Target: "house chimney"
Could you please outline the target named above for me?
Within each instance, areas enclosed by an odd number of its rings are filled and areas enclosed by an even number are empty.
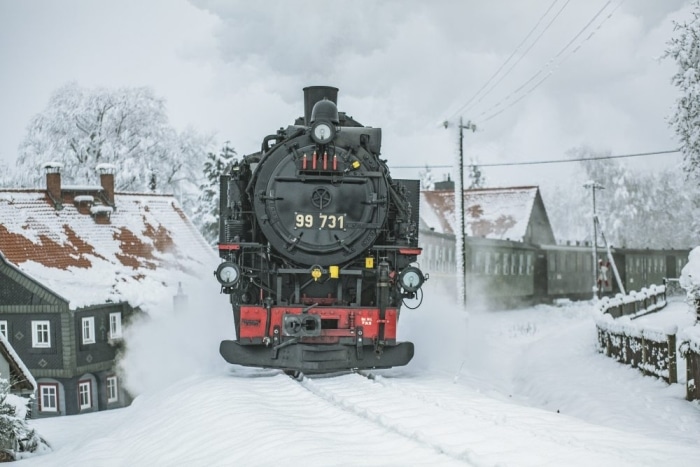
[[[100,164],[96,167],[100,175],[100,179],[101,185],[105,193],[106,200],[108,205],[113,207],[115,206],[114,187],[114,175],[116,168],[113,164]]]
[[[49,199],[53,202],[54,206],[57,210],[61,210],[63,208],[62,203],[61,174],[60,174],[63,164],[58,162],[47,162],[42,166],[46,173],[46,188]]]

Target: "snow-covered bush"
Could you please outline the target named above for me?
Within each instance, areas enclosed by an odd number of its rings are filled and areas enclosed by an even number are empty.
[[[682,269],[679,283],[686,291],[689,297],[694,298],[700,298],[700,247],[696,247],[689,253],[689,261]]]
[[[44,453],[50,450],[48,445],[34,430],[29,428],[26,422],[28,400],[10,393],[10,385],[8,381],[0,378],[0,461],[26,457],[33,453]]]

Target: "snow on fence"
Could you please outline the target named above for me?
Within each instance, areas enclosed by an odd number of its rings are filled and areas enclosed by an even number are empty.
[[[652,285],[648,288],[644,288],[637,292],[633,291],[626,295],[618,294],[614,297],[605,297],[600,300],[598,308],[602,314],[607,314],[615,318],[631,315],[631,319],[633,319],[659,310],[666,306],[666,285]]]
[[[625,296],[619,294],[612,298],[605,297],[599,304],[601,315],[596,321],[598,336],[598,349],[606,355],[640,370],[646,374],[658,376],[669,383],[677,383],[676,340],[677,327],[673,326],[663,330],[647,328],[643,328],[630,322],[620,323],[614,319],[624,315],[633,319],[661,309],[666,306],[666,286],[651,286],[638,292],[632,292]]]
[[[596,320],[598,334],[598,349],[607,356],[614,358],[618,361],[639,369],[645,374],[657,376],[669,383],[677,383],[676,340],[677,327],[673,326],[663,330],[647,328],[642,328],[632,323],[623,324],[615,321],[610,315],[604,315]]]

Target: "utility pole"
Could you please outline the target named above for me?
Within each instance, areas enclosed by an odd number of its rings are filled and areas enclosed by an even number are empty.
[[[599,293],[597,282],[598,278],[597,251],[597,225],[596,202],[595,193],[597,189],[604,189],[604,187],[598,183],[591,180],[583,185],[586,188],[590,188],[592,195],[592,218],[593,222],[592,241],[593,269],[593,289],[594,299],[598,297],[598,291]]]
[[[455,213],[459,215],[460,223],[460,229],[459,233],[462,239],[458,239],[461,249],[462,269],[462,273],[460,301],[462,305],[466,307],[467,299],[467,261],[468,257],[466,239],[464,204],[464,155],[463,146],[464,130],[476,131],[476,125],[470,121],[465,124],[460,116],[459,125],[459,157],[458,161],[459,183],[455,188]],[[448,128],[450,122],[446,121],[443,124],[445,128]]]

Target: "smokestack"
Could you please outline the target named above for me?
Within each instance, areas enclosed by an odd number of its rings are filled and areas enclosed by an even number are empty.
[[[114,174],[116,170],[115,166],[111,164],[99,164],[96,168],[100,175],[100,179],[101,185],[105,193],[107,204],[114,208],[115,204]]]
[[[304,94],[304,107],[305,105],[304,117],[305,125],[308,126],[310,121],[312,109],[315,104],[325,98],[333,102],[337,107],[337,100],[338,88],[327,86],[311,86],[303,88]]]
[[[61,171],[63,164],[58,162],[47,162],[42,166],[46,173],[46,185],[47,193],[55,208],[58,210],[62,209],[62,204]]]

